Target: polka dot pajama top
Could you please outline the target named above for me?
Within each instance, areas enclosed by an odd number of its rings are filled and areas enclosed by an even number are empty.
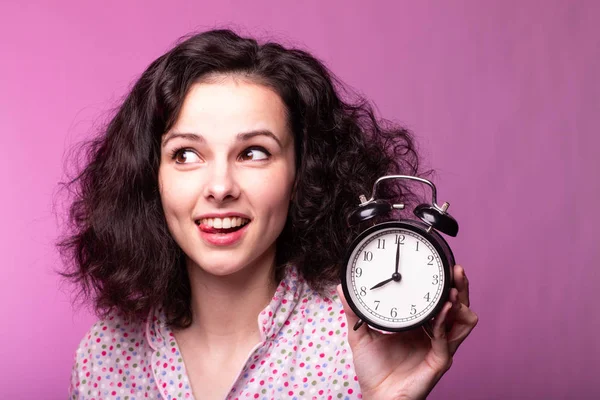
[[[362,399],[352,361],[352,355],[347,339],[346,317],[336,291],[332,289],[323,296],[312,290],[293,269],[289,269],[268,306],[259,314],[258,321],[262,340],[251,352],[225,399]],[[161,310],[156,310],[144,325],[129,325],[116,315],[95,323],[82,341],[76,353],[70,388],[70,399],[91,400],[194,399],[182,357],[172,331],[166,325]],[[198,400],[202,398],[201,388],[196,395]]]

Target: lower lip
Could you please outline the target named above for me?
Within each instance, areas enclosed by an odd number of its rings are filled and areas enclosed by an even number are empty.
[[[233,232],[227,233],[215,233],[203,231],[201,227],[199,227],[200,235],[203,240],[208,243],[215,246],[230,246],[235,244],[239,242],[246,231],[250,223],[248,223],[238,230]]]

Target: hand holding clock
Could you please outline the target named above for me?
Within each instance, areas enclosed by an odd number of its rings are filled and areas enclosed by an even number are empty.
[[[363,394],[363,399],[424,399],[442,376],[451,366],[453,356],[460,345],[476,325],[479,317],[469,308],[469,284],[462,267],[455,265],[453,273],[454,278],[453,287],[450,291],[449,298],[433,321],[433,336],[431,340],[422,329],[418,329],[390,334],[384,334],[365,327],[354,331],[350,328],[347,336],[352,349],[355,368]],[[346,302],[341,286],[338,286],[338,292],[342,301],[349,327],[353,327],[359,319]],[[380,284],[382,285],[394,279],[392,278]],[[397,261],[400,252],[397,248]]]

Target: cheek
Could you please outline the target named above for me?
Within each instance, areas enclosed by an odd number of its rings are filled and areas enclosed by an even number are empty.
[[[168,220],[185,213],[189,214],[190,207],[193,207],[197,199],[199,190],[198,185],[193,185],[189,177],[178,174],[171,174],[165,172],[159,175],[159,184],[161,200],[165,214]]]
[[[272,173],[251,179],[245,180],[245,191],[251,199],[254,207],[262,209],[273,217],[286,217],[291,196],[293,181],[293,174],[286,170],[277,170]]]

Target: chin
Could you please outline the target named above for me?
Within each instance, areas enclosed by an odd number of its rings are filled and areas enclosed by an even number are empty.
[[[214,276],[222,277],[234,275],[245,269],[244,267],[240,267],[229,265],[211,265],[207,266],[201,266],[203,267],[198,266],[198,268],[201,268],[204,272]]]
[[[242,272],[252,270],[256,267],[255,260],[236,260],[230,255],[228,256],[208,259],[204,257],[201,259],[188,259],[189,267],[202,269],[201,270],[205,273],[215,276],[224,277],[238,274]]]

